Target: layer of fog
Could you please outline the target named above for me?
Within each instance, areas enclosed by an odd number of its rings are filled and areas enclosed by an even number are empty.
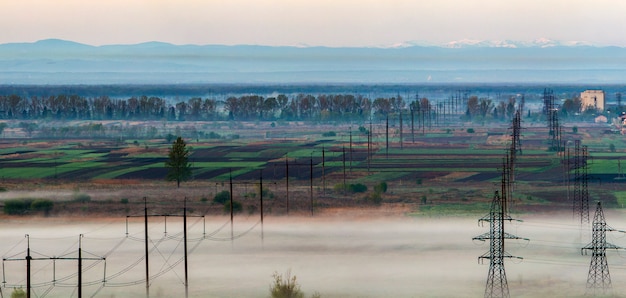
[[[240,237],[228,242],[231,232],[227,217],[216,217],[188,219],[189,287],[191,297],[268,297],[273,272],[284,273],[290,269],[307,296],[317,292],[323,297],[481,297],[483,293],[489,267],[487,259],[481,266],[477,257],[488,251],[488,243],[472,241],[472,237],[488,232],[488,226],[479,226],[476,218],[368,218],[364,216],[347,218],[331,217],[266,217],[262,230],[256,216],[240,216],[235,218],[233,234]],[[75,294],[76,276],[66,277],[76,273],[78,237],[82,233],[83,257],[96,259],[106,255],[106,274],[103,261],[83,260],[84,267],[93,266],[85,272],[83,294],[110,297],[143,297],[145,293],[144,272],[143,218],[131,218],[127,230],[124,217],[105,220],[38,218],[29,220],[4,220],[0,225],[2,236],[0,248],[4,258],[24,259],[26,246],[25,234],[29,234],[31,252],[37,260],[33,261],[33,282],[37,296],[42,296],[53,279],[57,281],[46,297],[68,297]],[[580,248],[589,242],[591,234],[587,229],[582,230],[569,213],[561,216],[525,216],[524,222],[507,225],[507,232],[531,239],[506,241],[506,251],[513,255],[523,257],[522,261],[508,260],[504,263],[512,297],[570,297],[584,295],[591,255],[581,255]],[[183,256],[182,221],[174,217],[150,217],[150,275],[160,275],[151,282],[150,293],[152,297],[184,296],[184,262],[178,262]],[[607,256],[615,293],[626,293],[626,252],[607,250]],[[4,285],[25,284],[25,261],[4,261]],[[615,228],[626,227],[622,213],[607,211],[607,223]],[[626,246],[626,240],[621,233],[609,233],[607,240],[613,244]],[[53,262],[45,259],[52,256],[69,258]],[[209,239],[197,242],[205,234]],[[12,289],[2,288],[4,295]],[[131,270],[115,277],[127,268]],[[176,263],[171,271],[166,268]]]

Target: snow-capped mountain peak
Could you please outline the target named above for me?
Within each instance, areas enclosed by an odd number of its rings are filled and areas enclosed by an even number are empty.
[[[590,43],[583,41],[557,41],[547,38],[540,38],[530,41],[495,40],[464,39],[448,42],[440,46],[450,48],[486,47],[509,48],[523,48],[536,47],[543,48],[561,46],[591,46]]]

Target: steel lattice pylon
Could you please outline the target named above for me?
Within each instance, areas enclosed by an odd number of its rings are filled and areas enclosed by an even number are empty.
[[[544,89],[543,99],[544,105],[544,113],[546,117],[548,126],[548,130],[551,144],[550,145],[550,150],[559,152],[561,149],[561,134],[559,122],[558,117],[558,108],[555,104],[555,97],[553,91],[550,89]]]
[[[603,295],[608,293],[611,288],[611,282],[608,264],[606,258],[606,248],[619,249],[620,247],[606,242],[606,231],[616,231],[607,225],[605,219],[600,202],[598,202],[592,225],[592,242],[581,249],[581,253],[587,251],[591,251],[592,255],[586,286],[589,294],[594,295],[599,294]]]
[[[590,222],[589,213],[589,203],[588,180],[588,151],[587,146],[581,146],[580,140],[575,140],[574,159],[574,168],[575,172],[574,181],[574,188],[573,209],[574,217],[579,217],[581,225]]]
[[[496,191],[493,198],[489,214],[479,220],[479,223],[489,222],[490,230],[489,232],[473,238],[473,240],[490,241],[490,246],[489,251],[479,257],[479,261],[486,259],[490,259],[490,266],[484,294],[484,297],[510,297],[506,275],[504,267],[504,258],[513,258],[522,259],[519,257],[515,257],[505,252],[505,239],[527,239],[518,237],[505,232],[504,227],[505,222],[514,220],[510,217],[506,208],[508,181],[507,162],[505,162],[502,177],[502,196]]]

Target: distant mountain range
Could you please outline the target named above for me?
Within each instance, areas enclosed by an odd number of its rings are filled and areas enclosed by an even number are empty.
[[[528,42],[462,40],[438,46],[430,46],[411,43],[378,48],[356,47],[351,48],[266,46],[244,45],[231,46],[215,45],[176,45],[158,42],[152,42],[130,45],[116,45],[94,46],[56,39],[50,39],[31,43],[18,43],[0,44],[0,84],[133,84],[238,83],[273,84],[309,83],[573,83],[606,84],[623,83],[626,76],[626,47],[599,47],[577,42],[564,43],[545,39]]]

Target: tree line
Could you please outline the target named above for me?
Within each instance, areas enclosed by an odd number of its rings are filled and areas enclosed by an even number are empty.
[[[289,97],[283,94],[273,97],[265,97],[257,95],[232,96],[222,100],[195,97],[173,103],[163,98],[143,96],[124,99],[115,99],[107,96],[89,97],[74,95],[57,95],[45,97],[12,95],[0,95],[0,119],[37,120],[160,120],[179,121],[226,120],[323,120],[366,120],[373,116],[385,116],[408,108],[402,96],[371,99],[360,95],[344,94],[323,94],[315,96],[308,94],[300,94]],[[422,98],[407,105],[412,109],[431,110],[429,99]]]
[[[174,101],[154,96],[131,97],[126,99],[111,98],[107,96],[89,97],[74,95],[56,95],[44,97],[38,96],[24,97],[17,95],[0,95],[0,119],[15,120],[143,120],[196,121],[234,120],[241,121],[273,120],[296,121],[368,121],[373,117],[379,119],[397,116],[400,112],[430,119],[447,114],[459,114],[460,120],[469,121],[501,120],[509,121],[517,108],[523,109],[523,97],[520,101],[514,96],[496,103],[491,99],[472,96],[456,100],[453,107],[452,99],[434,102],[424,97],[407,102],[402,96],[388,97],[380,97],[373,100],[362,95],[344,94],[321,94],[316,96],[302,93],[293,96],[281,95],[266,97],[255,95],[231,96],[223,100],[195,97],[184,100]],[[564,99],[560,109],[563,116],[571,116],[580,110],[580,98]]]

